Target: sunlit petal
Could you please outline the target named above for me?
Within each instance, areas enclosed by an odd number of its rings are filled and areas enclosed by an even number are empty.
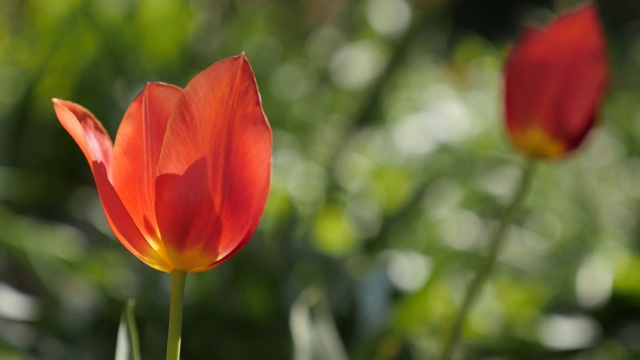
[[[68,101],[53,98],[54,108],[59,121],[76,142],[83,152],[89,163],[95,161],[104,164],[108,175],[110,172],[112,149],[113,145],[110,137],[102,125],[91,112],[79,105]]]
[[[106,217],[115,235],[126,248],[133,254],[149,266],[162,271],[169,272],[172,268],[165,260],[161,249],[157,250],[152,248],[147,240],[138,228],[112,185],[108,180],[106,176],[106,170],[103,164],[94,161],[92,166],[97,188]]]
[[[113,151],[112,180],[113,185],[138,227],[143,232],[150,237],[158,236],[154,206],[155,200],[155,172],[168,120],[174,105],[182,90],[175,86],[162,83],[149,83],[146,87],[136,98],[129,107],[118,130]]]
[[[99,121],[87,110],[79,105],[66,101],[54,99],[54,108],[59,119],[63,126],[70,134],[84,153],[91,167],[104,211],[107,219],[116,236],[124,246],[136,256],[151,266],[160,269],[168,269],[167,265],[150,245],[134,223],[130,215],[125,208],[109,179],[109,164],[111,163],[112,145],[110,138]]]
[[[211,262],[211,266],[249,240],[256,228],[266,200],[270,181],[271,131],[261,107],[261,102],[253,72],[244,54],[216,63],[196,76],[187,86],[178,101],[169,122],[165,139],[158,164],[158,174],[157,192],[165,192],[165,188],[170,188],[177,193],[170,196],[158,196],[156,206],[158,224],[165,244],[179,252],[189,248],[198,248],[215,256]],[[201,202],[199,214],[192,214],[197,218],[170,219],[177,214],[191,214],[192,200],[198,196],[207,200]],[[211,233],[211,223],[224,225],[215,227],[216,231]],[[167,174],[179,177],[166,178]]]

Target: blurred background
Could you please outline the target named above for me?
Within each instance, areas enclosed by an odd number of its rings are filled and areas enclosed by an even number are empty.
[[[120,316],[128,298],[134,298],[144,360],[164,358],[169,300],[168,276],[145,266],[119,244],[106,223],[89,168],[80,150],[56,120],[50,98],[70,99],[90,109],[114,136],[124,111],[147,81],[163,81],[182,86],[211,63],[244,51],[253,66],[274,135],[273,184],[260,228],[246,248],[219,268],[187,278],[182,354],[184,359],[430,359],[440,351],[467,284],[481,260],[488,230],[494,226],[520,177],[524,160],[511,149],[503,128],[501,68],[523,22],[545,22],[576,1],[517,0],[273,0],[0,0],[0,359],[113,359]],[[614,79],[597,128],[575,155],[541,165],[526,202],[508,232],[508,243],[491,278],[467,322],[458,355],[465,359],[640,359],[640,7],[636,0],[601,1]]]

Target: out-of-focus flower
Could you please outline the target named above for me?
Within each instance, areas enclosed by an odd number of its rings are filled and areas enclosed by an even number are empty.
[[[120,125],[114,144],[101,124],[91,112],[72,102],[53,99],[55,111],[60,122],[80,147],[91,166],[106,217],[116,236],[127,249],[149,266],[167,272],[178,270],[190,273],[211,269],[235,254],[248,242],[258,225],[269,192],[272,140],[271,129],[263,112],[255,77],[246,57],[242,54],[215,63],[192,79],[184,89],[159,82],[149,83],[128,108]]]
[[[574,11],[561,15],[544,29],[530,28],[524,29],[519,42],[514,48],[506,64],[505,81],[506,124],[510,138],[516,148],[528,156],[549,159],[561,156],[575,149],[582,141],[594,124],[598,108],[609,81],[608,61],[604,37],[599,20],[596,6],[590,3]]]

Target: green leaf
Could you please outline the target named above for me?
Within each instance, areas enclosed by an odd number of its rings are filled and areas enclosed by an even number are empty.
[[[115,360],[140,360],[140,353],[138,335],[134,314],[135,303],[135,299],[130,299],[124,309],[121,318],[118,330],[116,349],[115,356]]]
[[[290,326],[294,348],[294,360],[317,360],[324,359],[347,360],[348,356],[346,349],[341,339],[328,303],[324,288],[316,283],[302,291],[293,304],[290,311]]]

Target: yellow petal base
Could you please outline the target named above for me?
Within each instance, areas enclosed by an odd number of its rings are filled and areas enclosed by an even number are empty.
[[[511,132],[511,138],[516,148],[520,151],[532,157],[547,159],[557,158],[567,152],[567,148],[563,143],[552,138],[545,132],[538,127],[535,126],[527,128],[526,130],[518,130]]]

